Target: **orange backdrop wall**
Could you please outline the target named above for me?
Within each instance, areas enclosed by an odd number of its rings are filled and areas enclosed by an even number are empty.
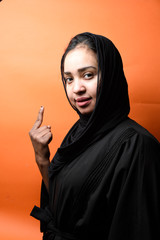
[[[37,113],[42,104],[45,108],[44,124],[51,124],[53,133],[53,140],[50,146],[52,157],[67,131],[76,120],[77,116],[67,102],[61,82],[60,71],[60,60],[70,38],[81,32],[88,31],[106,36],[112,40],[120,51],[123,60],[125,73],[129,87],[131,110],[130,116],[149,130],[160,141],[160,43],[160,0],[154,0],[86,0],[77,1],[73,0],[61,0],[57,1],[49,0],[44,1],[40,0],[2,0],[0,4],[0,150],[0,240],[15,240],[42,239],[39,230],[39,222],[29,216],[31,210],[34,204],[39,204],[41,176],[34,161],[34,153],[29,138],[28,133],[36,119]]]

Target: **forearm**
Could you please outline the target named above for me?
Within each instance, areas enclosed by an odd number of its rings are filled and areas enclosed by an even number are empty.
[[[34,150],[35,154],[35,159],[40,171],[43,180],[46,187],[47,191],[49,191],[49,183],[48,168],[50,164],[50,159],[49,161],[50,155],[49,146],[48,146],[52,139],[51,126],[47,125],[41,127],[43,120],[44,107],[41,107],[39,113],[38,112],[38,117],[35,123],[29,133]]]
[[[36,162],[40,171],[42,178],[46,187],[47,191],[49,191],[49,179],[48,172],[48,168],[50,164],[50,163],[49,159],[41,159],[41,158],[36,156],[35,159],[36,157]]]

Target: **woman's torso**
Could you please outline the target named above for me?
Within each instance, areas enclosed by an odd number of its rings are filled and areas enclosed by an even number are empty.
[[[151,141],[159,153],[158,142],[143,128],[132,120],[128,119],[120,124],[114,129],[108,133],[82,153],[72,161],[67,163],[64,167],[51,181],[51,189],[52,195],[50,198],[50,206],[55,223],[55,228],[64,234],[69,233],[77,239],[122,239],[118,232],[122,230],[124,239],[128,239],[123,234],[132,234],[133,240],[134,238],[135,231],[128,231],[130,227],[138,224],[139,218],[136,219],[137,212],[139,205],[135,202],[141,192],[139,185],[141,180],[140,176],[145,164],[145,160],[142,156],[141,150],[144,145],[145,139],[147,139],[146,143]],[[126,225],[126,230],[123,230],[118,227],[118,219]],[[134,208],[133,213],[134,216],[130,218],[130,223],[128,222],[130,213],[132,207]],[[117,237],[112,237],[117,230]],[[126,210],[127,198],[128,197],[128,208]]]

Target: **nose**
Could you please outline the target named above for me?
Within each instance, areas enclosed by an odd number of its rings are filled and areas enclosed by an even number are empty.
[[[83,81],[78,78],[76,78],[75,80],[74,78],[73,87],[73,92],[76,94],[81,94],[85,92],[86,90],[85,86],[84,85]]]

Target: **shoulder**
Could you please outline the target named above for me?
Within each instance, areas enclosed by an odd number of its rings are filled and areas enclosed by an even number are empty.
[[[122,123],[121,122],[121,127],[123,130],[119,137],[118,138],[117,143],[123,134],[124,135],[125,135],[122,142],[120,143],[119,144],[118,152],[120,157],[119,156],[120,163],[133,164],[137,164],[140,166],[141,164],[147,166],[156,165],[160,167],[160,144],[156,138],[143,127],[134,121],[130,119],[127,120]],[[131,133],[130,135],[127,133]]]
[[[93,145],[94,151],[100,151],[102,154],[102,158],[107,157],[111,155],[114,156],[118,154],[118,159],[122,155],[128,155],[132,156],[138,153],[141,154],[147,154],[147,152],[152,153],[153,151],[159,154],[160,154],[160,144],[156,138],[151,134],[143,127],[131,119],[127,118],[127,119],[123,121],[119,124],[116,127],[106,134],[97,142]]]
[[[117,139],[119,139],[123,137],[121,136],[125,136],[124,139],[126,141],[130,141],[136,138],[138,143],[140,143],[144,146],[149,144],[154,145],[158,145],[156,146],[160,148],[160,144],[156,138],[146,129],[139,124],[133,120],[129,118],[128,119],[120,123],[114,130],[115,134],[117,135]]]
[[[117,126],[118,137],[110,149],[110,150],[106,156],[106,160],[111,159],[109,167],[109,171],[112,172],[112,183],[117,183],[122,186],[127,180],[136,182],[137,185],[139,180],[145,179],[145,181],[151,178],[158,178],[160,171],[160,145],[158,141],[144,128],[135,122],[131,120],[127,120],[126,122],[121,123],[121,126]]]
[[[156,138],[151,134],[143,127],[134,121],[130,119],[127,119],[118,125],[106,136],[105,137],[107,149],[106,155],[105,155],[107,159],[111,156],[116,161],[114,161],[116,165],[123,166],[124,168],[124,165],[129,166],[134,162],[134,163],[143,162],[158,162],[159,165],[160,163],[160,144]]]
[[[136,137],[137,141],[137,148],[144,151],[144,153],[147,152],[149,153],[152,150],[160,153],[160,144],[158,140],[146,129],[136,122],[130,119],[129,118],[128,123],[129,128],[133,129],[135,133],[134,132],[134,137]]]

